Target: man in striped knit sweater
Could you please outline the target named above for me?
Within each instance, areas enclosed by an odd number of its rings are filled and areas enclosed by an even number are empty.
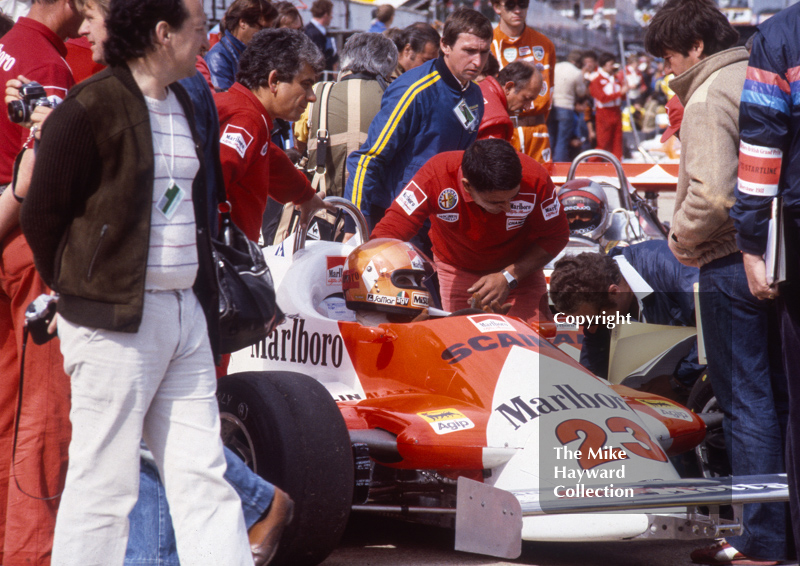
[[[45,123],[31,186],[22,211],[21,224],[43,279],[59,293],[59,332],[65,368],[71,376],[73,432],[67,478],[56,524],[52,564],[122,565],[128,537],[127,517],[138,497],[139,443],[144,437],[162,476],[174,523],[179,556],[184,564],[253,565],[239,498],[224,478],[225,464],[220,438],[213,353],[216,349],[217,292],[210,246],[204,167],[187,94],[175,81],[195,74],[195,57],[206,43],[204,10],[198,0],[121,0],[113,2],[106,20],[108,35],[103,51],[110,68],[76,86]]]

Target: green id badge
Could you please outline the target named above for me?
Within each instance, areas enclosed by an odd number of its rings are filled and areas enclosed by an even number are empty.
[[[166,190],[156,204],[156,207],[159,212],[169,220],[173,217],[178,207],[185,197],[186,193],[172,180],[170,180]]]

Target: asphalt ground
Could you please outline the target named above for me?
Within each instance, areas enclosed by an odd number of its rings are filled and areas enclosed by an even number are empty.
[[[547,566],[688,566],[692,564],[689,555],[693,549],[710,544],[714,541],[633,541],[590,543],[556,543],[524,542],[521,558],[508,560],[454,551],[454,534],[452,530],[408,523],[383,517],[362,515],[352,516],[339,548],[323,562],[322,566],[494,566],[514,565]]]

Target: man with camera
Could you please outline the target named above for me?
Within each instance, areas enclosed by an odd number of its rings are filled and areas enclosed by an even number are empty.
[[[31,252],[18,227],[19,199],[23,198],[24,186],[6,189],[0,197],[0,337],[0,406],[4,407],[0,412],[0,563],[8,565],[26,563],[49,564],[51,539],[41,534],[53,530],[58,500],[43,500],[29,497],[23,491],[40,499],[58,495],[65,472],[70,434],[69,407],[69,381],[63,371],[58,345],[53,343],[29,348],[26,360],[25,385],[13,469],[12,460],[14,423],[20,384],[20,360],[23,343],[24,309],[39,295],[49,291],[35,270]],[[21,18],[3,38],[0,53],[0,85],[21,75],[43,86],[29,85],[14,110],[15,118],[40,117],[44,109],[39,106],[59,103],[74,83],[71,70],[62,57],[67,53],[64,39],[77,36],[82,19],[72,0],[33,0],[28,16]],[[0,190],[11,184],[17,156],[24,147],[32,148],[34,130],[29,130],[30,122],[13,123],[5,112],[0,112]],[[32,151],[26,150],[19,158],[16,167],[23,170],[32,164]]]

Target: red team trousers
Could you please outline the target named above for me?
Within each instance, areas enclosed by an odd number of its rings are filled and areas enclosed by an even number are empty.
[[[0,243],[0,387],[0,563],[6,566],[25,564],[49,565],[58,500],[42,501],[27,496],[18,489],[11,468],[14,423],[18,400],[24,314],[27,305],[39,295],[50,292],[35,270],[32,254],[20,230],[16,229]],[[40,346],[34,345],[29,336],[25,364],[23,400],[14,469],[16,480],[25,492],[36,497],[49,497],[60,493],[66,474],[71,427],[69,419],[70,399],[70,381],[63,368],[58,338]]]

